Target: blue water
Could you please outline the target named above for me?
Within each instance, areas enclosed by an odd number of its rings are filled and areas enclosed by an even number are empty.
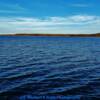
[[[89,98],[100,98],[100,38],[92,37],[84,37],[86,38],[78,37],[51,37],[43,36],[45,37],[38,36],[40,37],[30,36],[0,36],[0,96],[1,100],[16,100],[16,98],[19,100],[26,99],[23,97],[30,98],[31,98],[35,96],[66,96],[66,98],[71,98],[71,100],[75,99],[75,100],[83,98],[87,100]]]

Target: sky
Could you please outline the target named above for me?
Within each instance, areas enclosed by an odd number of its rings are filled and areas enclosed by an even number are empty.
[[[4,34],[11,33],[11,34],[16,33],[61,33],[72,34],[77,33],[82,34],[96,33],[100,32],[100,0],[0,0],[0,34]]]

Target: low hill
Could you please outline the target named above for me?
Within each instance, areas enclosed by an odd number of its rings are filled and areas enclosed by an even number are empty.
[[[18,33],[14,34],[1,34],[0,36],[61,36],[74,37],[100,37],[100,33],[92,34],[45,34],[33,33],[29,34],[27,33]]]

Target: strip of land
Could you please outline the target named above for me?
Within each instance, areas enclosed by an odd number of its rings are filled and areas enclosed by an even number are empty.
[[[38,33],[30,33],[32,34],[28,33],[17,33],[15,34],[0,34],[0,36],[60,36],[73,37],[100,37],[100,33],[90,34],[44,34],[40,33],[42,34]]]

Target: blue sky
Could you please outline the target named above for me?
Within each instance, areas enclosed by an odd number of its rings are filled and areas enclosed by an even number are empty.
[[[0,32],[1,34],[10,33],[95,33],[100,32],[100,0],[0,0]]]

